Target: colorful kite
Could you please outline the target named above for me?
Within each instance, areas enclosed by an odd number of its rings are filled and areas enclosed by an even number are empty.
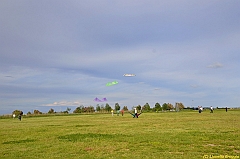
[[[104,98],[101,100],[97,98],[95,98],[94,101],[99,102],[104,102],[108,100],[105,98]]]
[[[105,85],[107,86],[111,86],[119,83],[116,81],[112,81],[114,82],[109,82]]]
[[[107,99],[105,98],[103,98],[102,101],[107,101]]]
[[[124,74],[123,76],[128,77],[132,77],[137,75],[134,74]]]
[[[130,112],[129,113],[134,117],[132,118],[137,118],[143,113],[138,113],[140,114],[136,113],[134,114]]]

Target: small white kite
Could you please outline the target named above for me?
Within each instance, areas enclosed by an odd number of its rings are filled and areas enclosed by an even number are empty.
[[[124,74],[123,76],[128,77],[132,77],[137,75],[134,74]]]

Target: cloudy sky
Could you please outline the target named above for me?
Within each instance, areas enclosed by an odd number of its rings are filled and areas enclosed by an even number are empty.
[[[95,102],[94,98],[107,98],[109,104],[114,108],[115,103],[119,103],[121,108],[126,105],[130,108],[137,105],[144,105],[147,101],[153,108],[156,102],[163,103],[170,103],[181,102],[186,106],[201,106],[226,107],[240,107],[240,101],[240,17],[240,0],[225,1],[215,0],[137,0],[123,0],[119,1],[111,0],[44,0],[40,1],[24,0],[0,0],[0,114],[8,114],[17,109],[26,112],[36,109],[45,112],[54,107],[55,111],[64,110],[71,106],[72,110],[80,105],[86,106],[100,104],[104,104]],[[107,82],[118,81],[115,86],[106,86]],[[135,77],[123,77],[125,73],[135,74]]]

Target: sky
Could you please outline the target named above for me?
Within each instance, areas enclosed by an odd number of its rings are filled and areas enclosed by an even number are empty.
[[[218,107],[240,107],[240,101],[240,17],[240,0],[225,1],[215,0],[147,0],[123,0],[119,1],[113,0],[44,0],[40,1],[24,0],[0,0],[0,114],[10,114],[15,110],[23,110],[24,113],[31,112],[36,109],[46,113],[52,108],[56,111],[64,110],[68,107],[73,110],[80,105],[89,106],[94,106],[108,103],[113,109],[118,102],[121,107],[126,106],[131,107],[148,103],[152,107],[157,104],[182,102],[185,107],[209,106]],[[99,102],[93,101],[96,97],[100,99],[106,98],[107,102]],[[107,82],[117,81],[118,85],[106,86]],[[137,75],[133,77],[123,77],[127,73]]]

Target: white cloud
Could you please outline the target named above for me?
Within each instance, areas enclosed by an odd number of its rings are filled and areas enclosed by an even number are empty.
[[[61,102],[56,102],[48,104],[41,105],[44,106],[78,106],[82,104],[81,102],[77,101],[59,101]]]
[[[218,62],[215,63],[207,66],[209,68],[219,68],[223,67],[223,64],[222,64]]]
[[[199,86],[200,85],[192,84],[189,86],[193,88],[198,88]]]

